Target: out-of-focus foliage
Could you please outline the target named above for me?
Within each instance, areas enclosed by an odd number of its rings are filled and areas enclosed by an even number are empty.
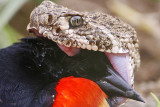
[[[24,5],[23,4],[27,2],[27,0],[1,0],[0,3],[1,4],[0,11],[1,9],[0,14],[0,24],[1,22],[0,26],[0,30],[3,29],[3,28],[13,16],[18,10],[18,9],[22,8],[20,7]]]
[[[23,5],[23,4],[27,2],[27,0],[1,0],[0,3],[0,48],[7,46],[11,44],[17,40],[16,38],[18,38],[18,37],[16,30],[15,32],[13,28],[8,25],[8,23],[10,20],[15,14]]]
[[[160,0],[151,0],[154,1],[160,1]]]
[[[0,48],[6,47],[6,46],[10,45],[18,40],[18,38],[21,38],[22,37],[21,34],[20,34],[16,31],[8,24],[7,24],[0,33]]]
[[[34,2],[35,5],[37,5],[43,1],[44,0],[0,0],[0,48],[6,47],[6,46],[10,45],[15,42],[20,38],[22,37],[22,34],[20,34],[13,28],[8,23],[21,7],[27,2]]]
[[[157,107],[160,107],[160,101],[157,96],[153,93],[150,94],[153,96],[157,103]]]

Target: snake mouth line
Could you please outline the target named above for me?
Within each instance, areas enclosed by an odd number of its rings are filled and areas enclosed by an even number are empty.
[[[115,54],[115,53],[104,52],[104,53],[110,62],[110,64],[116,72],[118,72],[123,79],[131,86],[133,85],[133,69],[131,68],[131,64],[129,62],[129,54],[125,53],[120,54],[120,53]],[[56,42],[60,49],[64,52],[69,56],[73,56],[79,53],[80,53],[81,49],[79,46],[79,48],[75,47],[69,47],[62,44],[60,44],[57,42]],[[110,97],[110,99],[112,102],[114,106],[114,107],[119,105],[123,103],[127,100],[127,98],[121,97]],[[33,32],[37,37],[46,37],[42,34],[40,34],[38,30],[31,28],[33,29],[29,29],[28,28],[29,32]],[[49,37],[47,37],[47,38],[53,40]],[[92,51],[94,51],[93,49]]]

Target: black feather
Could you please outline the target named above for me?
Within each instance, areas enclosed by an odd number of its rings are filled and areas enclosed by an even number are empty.
[[[54,42],[44,38],[24,38],[20,42],[15,44],[11,46],[0,50],[0,107],[47,107],[52,106],[53,100],[52,95],[55,95],[55,91],[54,89],[58,80],[64,77],[73,76],[80,77],[84,77],[96,81],[105,75],[106,71],[106,64],[110,64],[107,58],[104,53],[100,52],[95,52],[86,50],[82,50],[79,54],[71,57],[67,56]]]

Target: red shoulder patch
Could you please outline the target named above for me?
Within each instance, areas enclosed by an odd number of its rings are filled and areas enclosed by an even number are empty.
[[[108,97],[101,89],[97,84],[92,81],[88,79],[76,77],[74,77],[70,76],[72,77],[67,77],[63,78],[59,81],[57,86],[56,87],[56,92],[57,92],[53,106],[54,107],[98,107],[104,103],[105,99],[106,98]]]

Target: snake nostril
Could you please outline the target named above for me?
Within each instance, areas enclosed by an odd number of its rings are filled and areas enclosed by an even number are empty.
[[[48,15],[48,23],[52,23],[53,18],[52,15]]]
[[[56,33],[58,33],[62,30],[59,28],[58,28],[56,29]]]

